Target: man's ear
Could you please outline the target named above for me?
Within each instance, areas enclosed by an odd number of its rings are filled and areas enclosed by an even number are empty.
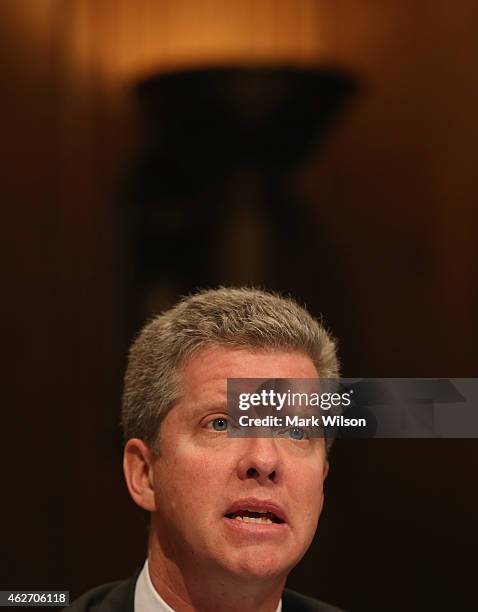
[[[141,439],[133,438],[128,440],[124,448],[123,467],[125,477],[128,489],[131,496],[137,505],[146,510],[151,512],[156,510],[152,470],[154,456],[152,450]]]

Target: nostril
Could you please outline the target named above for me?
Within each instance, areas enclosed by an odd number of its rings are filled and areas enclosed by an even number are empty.
[[[246,473],[248,478],[258,478],[260,475],[259,471],[255,468],[252,467],[248,469]],[[277,480],[276,479],[276,471],[274,470],[268,474],[267,478],[273,481]]]

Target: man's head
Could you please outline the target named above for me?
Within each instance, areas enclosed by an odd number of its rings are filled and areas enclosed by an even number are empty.
[[[182,300],[172,308],[151,320],[143,329],[131,347],[124,385],[122,416],[125,440],[135,437],[140,438],[152,446],[156,445],[161,422],[174,404],[180,399],[182,392],[182,367],[193,355],[210,346],[220,346],[233,349],[268,350],[298,353],[309,356],[321,378],[333,378],[339,374],[335,343],[323,326],[293,300],[270,293],[248,288],[235,289],[222,288],[215,290],[202,291]]]
[[[125,450],[125,473],[131,495],[138,504],[152,513],[150,558],[162,567],[169,564],[187,574],[195,571],[209,577],[231,575],[241,578],[285,577],[306,551],[314,535],[323,502],[322,488],[328,467],[324,439],[231,438],[227,436],[226,378],[297,378],[334,377],[339,374],[334,342],[322,326],[292,300],[252,289],[220,289],[200,292],[178,303],[175,307],[152,320],[143,330],[132,346],[125,384],[122,418],[127,442]]]

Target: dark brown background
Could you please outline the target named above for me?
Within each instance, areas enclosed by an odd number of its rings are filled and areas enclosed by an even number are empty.
[[[315,314],[322,312],[340,341],[345,376],[476,376],[477,297],[477,195],[478,11],[474,0],[419,2],[409,0],[220,2],[87,0],[11,2],[2,2],[0,33],[2,84],[0,111],[2,150],[2,323],[2,479],[1,588],[64,588],[75,596],[90,586],[129,575],[144,557],[146,523],[126,494],[120,470],[119,401],[126,346],[137,323],[134,307],[144,296],[130,282],[131,266],[117,201],[139,140],[130,88],[143,75],[167,69],[248,63],[328,64],[356,73],[363,86],[318,156],[311,155],[294,179],[299,201],[319,239],[290,250],[291,266],[275,284],[305,300]],[[290,580],[292,586],[354,611],[473,609],[477,536],[476,440],[338,442],[327,486],[327,502],[315,544]],[[267,230],[251,204],[234,209],[210,247],[211,277],[227,283],[258,282],[268,286],[275,263],[268,258]],[[145,312],[172,301],[175,283],[150,292]]]

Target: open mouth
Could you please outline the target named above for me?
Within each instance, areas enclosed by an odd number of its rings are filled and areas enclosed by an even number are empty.
[[[284,520],[272,512],[249,509],[239,509],[241,510],[225,514],[226,518],[247,523],[266,524],[279,524],[284,523]]]

